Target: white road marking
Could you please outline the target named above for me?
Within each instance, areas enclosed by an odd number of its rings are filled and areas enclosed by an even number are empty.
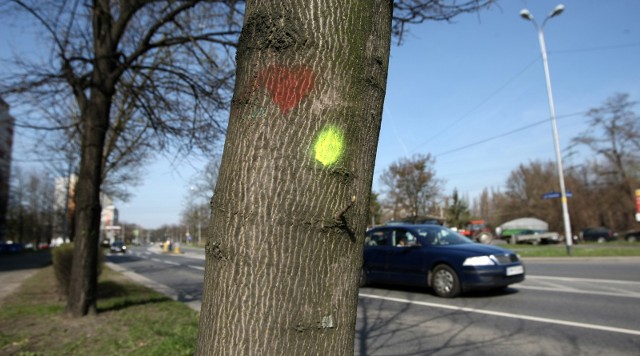
[[[386,297],[368,294],[358,294],[362,298],[366,298],[384,300],[394,302],[437,308],[460,311],[507,318],[525,320],[560,325],[613,332],[640,336],[640,330],[636,330],[613,327],[560,320],[515,314],[471,308],[432,303],[426,302],[414,301],[406,299]]]
[[[187,267],[194,269],[200,270],[203,271],[206,269],[204,267],[192,265],[188,265]]]
[[[585,282],[601,284],[614,284],[633,285],[640,286],[640,282],[631,281],[615,280],[598,279],[578,278],[565,277],[547,276],[537,276],[527,275],[525,279],[540,280],[552,280],[570,282]]]
[[[605,291],[581,290],[571,288],[551,287],[530,286],[522,285],[518,285],[513,287],[517,289],[547,291],[567,293],[572,293],[594,295],[621,297],[640,298],[640,293],[636,293],[627,291],[619,291],[617,292],[613,291],[609,292]]]
[[[562,292],[567,293],[572,293],[607,296],[621,297],[640,298],[640,283],[633,281],[611,280],[546,276],[528,276],[526,281],[514,287],[521,289]]]
[[[173,265],[180,266],[180,263],[175,262],[171,261],[160,261],[163,263]]]

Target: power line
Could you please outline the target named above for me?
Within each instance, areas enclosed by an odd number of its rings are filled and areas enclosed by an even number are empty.
[[[616,45],[603,46],[587,48],[576,49],[558,50],[548,52],[551,54],[579,53],[580,52],[590,52],[608,50],[612,50],[626,48],[635,47],[640,46],[640,42],[631,43]]]
[[[519,128],[497,135],[484,139],[456,148],[436,154],[434,157],[438,157],[459,151],[485,143],[491,141],[511,135],[531,128],[549,122],[549,119],[547,118]],[[558,119],[571,117],[586,114],[586,112],[579,112],[576,113],[558,116],[556,118]]]
[[[530,68],[530,67],[540,60],[539,56],[534,59],[521,70],[509,79],[503,84],[482,100],[475,106],[452,123],[425,141],[414,148],[411,152],[414,152],[423,147],[434,139],[458,124],[478,109],[503,90]],[[635,42],[633,43],[586,48],[576,49],[558,50],[548,53],[559,54],[610,50],[640,46],[640,42]],[[459,150],[464,148],[459,148],[443,153],[445,154]],[[529,127],[524,127],[519,130],[526,130]],[[494,139],[493,137],[488,140]],[[537,124],[533,124],[534,127]]]
[[[463,115],[448,126],[441,130],[421,144],[415,147],[411,152],[415,152],[416,151],[446,131],[450,129],[471,115],[475,111],[481,107],[503,90],[530,68],[534,64],[539,61],[538,57],[532,61],[528,64],[521,70],[509,79],[485,98]]]

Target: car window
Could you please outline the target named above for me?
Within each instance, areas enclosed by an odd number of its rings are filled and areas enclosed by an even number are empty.
[[[409,231],[404,229],[392,229],[391,232],[391,237],[392,245],[398,247],[407,247],[420,245],[419,244],[416,236]]]
[[[365,239],[365,246],[387,246],[388,244],[388,240],[387,235],[384,230],[379,230],[372,232],[368,233]]]
[[[422,237],[426,240],[427,244],[432,245],[440,246],[445,245],[457,245],[461,244],[474,243],[471,240],[451,230],[445,228],[435,227],[428,227],[420,228],[418,231]]]

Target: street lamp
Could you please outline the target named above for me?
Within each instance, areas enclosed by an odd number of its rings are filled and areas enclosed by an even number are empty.
[[[562,207],[566,241],[566,249],[568,255],[572,255],[572,237],[565,185],[561,153],[560,149],[553,96],[552,91],[545,43],[543,29],[547,21],[552,18],[561,14],[564,10],[564,5],[560,4],[545,18],[542,25],[538,25],[533,16],[528,9],[521,10],[520,15],[525,20],[531,21],[537,30],[544,67],[550,112],[554,139],[555,150],[560,187]]]

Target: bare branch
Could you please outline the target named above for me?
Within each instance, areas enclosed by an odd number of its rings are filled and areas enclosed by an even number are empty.
[[[394,10],[393,14],[392,35],[398,39],[398,44],[402,44],[407,25],[420,24],[426,21],[449,21],[460,14],[467,13],[474,13],[493,4],[495,0],[466,0],[462,1],[452,0],[398,0],[393,3]]]

